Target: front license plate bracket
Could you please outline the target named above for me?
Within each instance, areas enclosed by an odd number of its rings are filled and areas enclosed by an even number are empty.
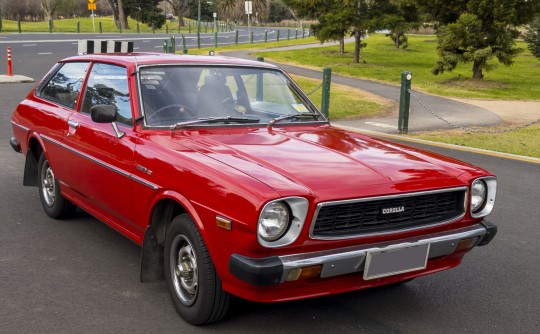
[[[363,280],[369,280],[409,272],[425,269],[426,268],[430,245],[429,242],[425,244],[419,244],[408,246],[402,246],[395,248],[389,248],[378,250],[368,252],[366,256],[366,263],[364,269]]]

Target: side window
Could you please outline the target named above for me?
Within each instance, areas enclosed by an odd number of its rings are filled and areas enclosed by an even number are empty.
[[[43,88],[40,95],[41,97],[50,101],[64,105],[70,108],[75,108],[76,104],[84,77],[88,68],[89,62],[75,62],[73,63],[65,63],[58,72],[57,71]]]
[[[127,70],[123,67],[107,64],[95,63],[92,67],[88,80],[84,97],[83,105],[81,111],[89,114],[92,107],[96,105],[113,105],[117,107],[118,111],[118,122],[128,125],[132,125],[132,113],[130,103]]]

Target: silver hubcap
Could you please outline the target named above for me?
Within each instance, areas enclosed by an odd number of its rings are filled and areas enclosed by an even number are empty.
[[[42,193],[46,204],[50,207],[54,205],[55,201],[55,179],[54,174],[52,170],[47,162],[45,162],[42,171],[41,179],[42,183]]]
[[[198,291],[198,271],[196,255],[194,250],[189,240],[183,235],[179,235],[174,238],[171,247],[171,254],[170,263],[171,273],[176,294],[182,303],[187,306],[192,305],[196,299]]]

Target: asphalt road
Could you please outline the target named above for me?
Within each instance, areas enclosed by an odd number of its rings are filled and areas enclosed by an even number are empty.
[[[139,248],[102,223],[82,212],[74,219],[59,221],[48,218],[42,210],[37,189],[22,186],[23,156],[14,152],[8,144],[12,131],[9,122],[12,110],[31,88],[31,84],[0,85],[0,333],[101,333],[105,332],[134,333],[205,333],[210,332],[237,333],[435,333],[540,333],[539,309],[540,301],[540,259],[540,205],[540,165],[465,152],[433,147],[428,149],[481,166],[498,174],[499,186],[495,209],[489,220],[499,226],[499,234],[489,246],[475,249],[458,268],[419,279],[402,286],[376,289],[302,301],[267,305],[238,301],[226,321],[203,328],[191,327],[178,317],[169,298],[165,283],[139,283]],[[33,50],[29,49],[20,56],[30,60],[21,69],[22,74],[38,79],[52,64],[72,47],[69,43],[56,43],[50,54],[37,58],[35,52],[50,45],[46,43]]]

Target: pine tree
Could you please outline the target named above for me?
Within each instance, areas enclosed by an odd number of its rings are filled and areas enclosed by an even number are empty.
[[[525,41],[526,41],[528,45],[528,49],[530,50],[532,54],[540,60],[540,16],[537,16],[535,20],[531,23],[529,27],[528,32],[525,37]]]
[[[456,68],[459,63],[472,63],[473,78],[480,79],[484,78],[484,71],[490,71],[497,65],[489,62],[495,58],[502,65],[509,66],[513,64],[513,60],[522,50],[516,47],[515,39],[519,36],[518,27],[529,22],[539,10],[540,0],[475,0],[448,2],[454,12],[442,11],[437,6],[446,6],[438,0],[418,0],[421,4],[434,19],[450,20],[459,13],[457,20],[448,24],[439,26],[437,34],[439,59],[436,63],[432,73],[436,75]]]

